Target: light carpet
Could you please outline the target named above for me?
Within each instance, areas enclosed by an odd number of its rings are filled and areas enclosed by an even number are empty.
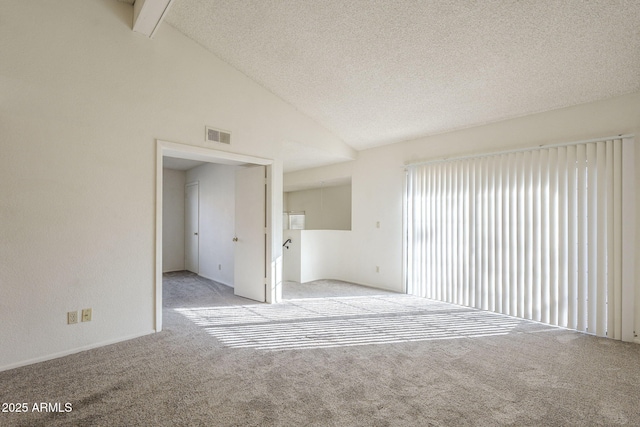
[[[283,292],[287,300],[278,305],[259,304],[234,296],[232,289],[189,273],[171,273],[164,280],[164,332],[0,373],[0,401],[5,403],[70,402],[72,412],[40,412],[0,413],[1,426],[348,426],[485,426],[501,425],[530,426],[638,425],[640,421],[640,346],[595,337],[509,317],[333,281],[299,285],[287,283]]]

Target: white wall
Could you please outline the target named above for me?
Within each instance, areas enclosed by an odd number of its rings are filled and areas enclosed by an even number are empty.
[[[635,133],[640,141],[640,93],[500,122],[359,152],[358,160],[351,162],[285,174],[285,186],[301,185],[344,176],[352,176],[352,194],[353,200],[352,231],[341,237],[340,244],[330,245],[325,249],[331,253],[331,258],[324,257],[325,262],[333,261],[335,265],[325,267],[335,272],[335,278],[396,291],[403,291],[403,200],[405,175],[403,165],[408,162],[453,156],[582,140],[627,133]],[[640,276],[640,251],[636,252],[636,284]],[[637,330],[640,330],[640,313],[636,313]],[[640,150],[636,149],[636,156],[640,160]],[[636,177],[636,188],[640,189],[639,181]],[[376,265],[380,267],[379,274],[375,269]],[[640,294],[636,285],[636,297]],[[375,227],[379,220],[380,228]]]
[[[288,192],[284,210],[296,212],[305,211],[305,229],[312,230],[351,230],[351,185],[342,185],[338,186],[333,186]]]
[[[235,166],[208,163],[186,171],[186,183],[199,182],[199,275],[229,286],[233,286],[234,280],[234,249],[233,240],[235,229]]]
[[[303,230],[301,234],[301,250],[300,281],[303,283],[321,279],[339,279],[345,277],[349,264],[354,260],[357,255],[356,253],[346,254],[341,248],[344,244],[349,242],[351,235],[351,231],[339,230]]]
[[[292,241],[289,245],[289,249],[284,249],[284,280],[303,283],[321,279],[336,279],[343,278],[347,272],[347,267],[355,254],[349,255],[344,259],[345,253],[339,248],[345,244],[349,244],[351,231],[341,230],[284,230],[284,241],[291,237]]]
[[[283,248],[283,280],[286,281],[302,282],[301,279],[301,234],[302,230],[294,230],[288,229],[283,231],[283,243],[291,238],[291,242],[287,244],[288,248]]]
[[[185,202],[185,185],[186,175],[185,171],[164,168],[163,171],[163,272],[179,271],[184,270],[185,266],[184,259],[185,254],[184,249],[185,244],[184,240]]]
[[[287,140],[345,157],[354,153],[334,135],[167,25],[162,25],[152,40],[131,31],[132,6],[112,0],[67,0],[60,2],[3,0],[0,30],[0,182],[0,349],[0,370],[154,332],[156,139],[274,159],[273,212],[279,212],[282,205],[282,155]],[[203,142],[205,124],[233,131],[232,146]],[[93,307],[92,322],[66,325],[66,312]],[[277,265],[282,243],[279,238],[272,245],[272,262]],[[281,217],[273,222],[277,236],[281,236]]]
[[[353,156],[353,151],[325,129],[167,25],[161,26],[152,41],[131,31],[132,6],[112,0],[68,0],[56,2],[4,0],[0,36],[0,228],[0,370],[154,332],[155,216],[155,161],[156,139],[274,159],[273,214],[282,207],[282,156],[287,140],[344,157]],[[339,278],[395,290],[401,289],[403,162],[432,157],[582,139],[627,132],[640,133],[640,93],[614,99],[361,152],[360,160],[287,177],[304,180],[315,175],[353,176],[353,230],[335,254]],[[205,124],[233,131],[232,146],[205,143],[202,139]],[[93,321],[66,326],[66,311],[93,307]],[[282,240],[271,242],[274,277],[278,276]],[[281,215],[271,215],[275,231],[281,229]]]

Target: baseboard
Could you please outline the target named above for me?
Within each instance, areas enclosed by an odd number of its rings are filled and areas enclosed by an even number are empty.
[[[221,284],[228,287],[233,288],[234,286],[211,277],[201,274],[198,275],[209,280],[211,280],[219,284]]]
[[[0,366],[0,372],[47,361],[59,358],[89,350],[138,338],[155,333],[157,331],[153,330],[152,331],[107,341],[105,341],[56,353],[23,361],[3,366]]]
[[[234,287],[233,285],[223,282],[219,281],[215,281],[218,283],[231,288],[233,289]]]
[[[386,287],[379,286],[368,283],[357,282],[351,280],[341,279],[333,277],[334,278],[330,278],[316,279],[319,280],[334,280],[347,283],[365,287],[373,289],[381,290],[390,292],[401,293],[407,293],[402,290],[394,289],[393,289]]]

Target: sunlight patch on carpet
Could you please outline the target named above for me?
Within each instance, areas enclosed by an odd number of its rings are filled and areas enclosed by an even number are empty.
[[[431,312],[435,311],[470,310],[467,308],[421,298],[403,295],[317,298],[288,300],[280,304],[256,304],[237,306],[186,308],[179,308],[175,310],[200,326],[211,326],[254,323],[334,317],[410,313],[427,310]]]
[[[391,296],[344,297],[290,300],[276,305],[258,304],[237,306],[187,308],[174,309],[229,347],[268,350],[306,349],[348,346],[481,337],[507,334],[526,321],[502,315],[405,295]]]

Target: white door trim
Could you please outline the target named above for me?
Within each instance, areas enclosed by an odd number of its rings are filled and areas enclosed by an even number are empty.
[[[199,274],[200,256],[199,244],[200,238],[200,204],[199,181],[187,182],[184,187],[185,192],[184,219],[185,217],[184,232],[184,237],[185,241],[184,248],[184,269]],[[195,254],[191,254],[188,248],[191,242],[187,239],[193,239],[192,233],[193,229],[187,229],[187,222],[190,221],[190,214],[195,213],[190,211],[194,207],[189,205],[188,190],[189,187],[196,187],[196,205],[195,210],[196,222],[195,226],[197,230],[196,233],[198,242]],[[195,255],[195,260],[193,259]]]
[[[250,164],[263,165],[267,167],[267,181],[269,187],[267,197],[267,249],[266,253],[267,277],[267,303],[275,303],[280,300],[281,290],[281,259],[282,255],[279,243],[282,233],[282,221],[273,218],[281,218],[282,204],[282,166],[281,161],[182,144],[160,140],[156,140],[156,188],[155,243],[155,293],[154,297],[155,311],[155,332],[162,331],[162,224],[163,184],[163,156],[225,164]]]

